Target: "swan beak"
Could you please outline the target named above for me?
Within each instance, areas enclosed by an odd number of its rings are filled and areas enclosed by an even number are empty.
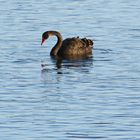
[[[44,38],[42,38],[41,46],[43,44],[46,39]]]

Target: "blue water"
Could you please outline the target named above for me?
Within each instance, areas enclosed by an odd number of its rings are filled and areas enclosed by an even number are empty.
[[[134,1],[124,0],[100,0],[96,1],[92,0],[63,0],[59,1],[55,0],[49,1],[23,0],[25,1],[13,0],[6,1],[2,0],[0,2],[0,82],[0,140],[17,140],[21,139],[28,140],[87,140],[95,139],[110,140],[140,140],[140,20],[139,16],[140,12],[140,4],[139,0]],[[93,39],[95,44],[92,58],[83,60],[71,61],[65,60],[61,63],[54,60],[49,56],[49,52],[56,42],[56,38],[50,38],[41,48],[41,36],[43,32],[49,30],[56,30],[62,33],[63,38],[71,37],[75,36],[86,37]]]

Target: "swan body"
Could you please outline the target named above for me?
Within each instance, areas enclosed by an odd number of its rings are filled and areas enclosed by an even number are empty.
[[[91,54],[92,54],[93,42],[93,41],[89,39],[83,38],[82,39],[78,37],[68,38],[64,40],[63,39],[60,33],[56,31],[47,31],[42,34],[42,41],[41,45],[43,44],[45,40],[49,38],[49,36],[56,36],[57,38],[57,42],[56,44],[52,49],[50,53],[51,56],[58,56],[56,55],[63,57],[71,57],[82,56],[80,57],[85,56]]]

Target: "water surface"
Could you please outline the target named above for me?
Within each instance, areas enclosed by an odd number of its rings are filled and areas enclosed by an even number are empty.
[[[90,0],[70,0],[68,1],[64,0],[60,1],[54,0],[50,1],[36,1],[34,0],[26,1],[11,0],[7,1],[1,0],[0,9],[1,14],[0,19],[1,32],[0,37],[0,50],[1,48],[0,58],[0,136],[2,140],[17,140],[21,139],[30,140],[44,140],[48,139],[59,140],[87,140],[91,139],[116,140],[140,140],[140,94],[140,64],[139,66],[140,58],[140,22],[139,18],[140,8],[140,4],[138,0],[134,1],[122,0],[113,1],[109,0],[100,0],[96,1]],[[72,61],[64,60],[61,64],[51,58],[49,55],[51,48],[56,42],[56,38],[50,38],[42,48],[41,45],[41,35],[45,30],[59,30],[64,38],[73,36],[88,37],[94,40],[95,44],[94,46],[93,57],[84,60]],[[42,64],[47,66],[42,68]]]

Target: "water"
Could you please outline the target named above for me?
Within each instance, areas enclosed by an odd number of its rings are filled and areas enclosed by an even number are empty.
[[[140,21],[139,17],[140,9],[140,4],[138,0],[134,1],[122,0],[113,1],[109,0],[100,0],[96,1],[90,0],[63,0],[59,1],[55,0],[49,1],[23,0],[25,1],[11,0],[7,1],[1,0],[0,9],[0,47],[1,51],[0,56],[0,136],[2,140],[17,140],[21,139],[30,140],[87,140],[91,139],[114,140],[140,140],[140,93],[140,56]],[[61,63],[51,59],[49,55],[51,48],[56,43],[56,38],[52,38],[47,41],[43,47],[40,46],[41,40],[41,34],[45,31],[54,29],[60,31],[64,38],[73,36],[88,37],[95,41],[93,57],[87,60],[69,61],[65,60]],[[43,69],[41,65],[46,65]]]

